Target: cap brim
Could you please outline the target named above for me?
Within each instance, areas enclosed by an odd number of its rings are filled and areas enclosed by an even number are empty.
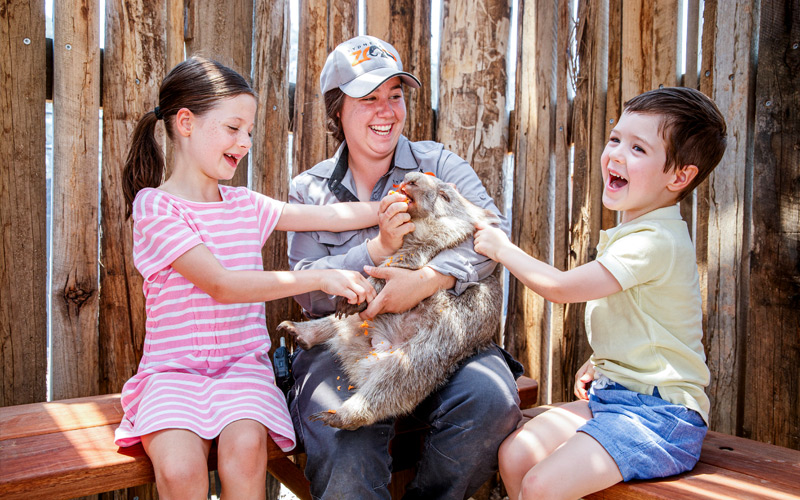
[[[394,77],[400,77],[405,84],[413,88],[419,88],[421,85],[420,81],[413,75],[407,72],[397,71],[393,68],[381,68],[359,76],[346,84],[339,86],[340,90],[350,97],[357,98],[363,97],[371,93],[386,81]]]

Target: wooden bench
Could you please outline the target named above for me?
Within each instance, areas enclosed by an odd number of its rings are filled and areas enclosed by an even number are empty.
[[[700,460],[693,470],[673,477],[655,480],[620,483],[603,491],[586,496],[584,500],[640,500],[644,499],[683,500],[727,499],[732,500],[764,499],[777,500],[800,499],[800,451],[794,450],[717,432],[709,431],[703,444]],[[555,404],[522,410],[527,420],[559,405]],[[576,473],[576,481],[581,476]]]
[[[153,482],[154,476],[152,466],[141,444],[121,449],[113,443],[114,432],[123,415],[118,393],[51,402],[21,405],[0,408],[0,496],[3,500],[45,498],[54,500],[66,499],[125,488]],[[310,498],[309,485],[301,469],[289,457],[303,451],[282,452],[270,438],[268,445],[268,470],[298,497],[305,500]],[[522,409],[536,405],[538,394],[537,381],[522,376],[518,381]],[[397,433],[406,442],[409,434],[421,430],[402,423],[402,419],[398,422]],[[210,470],[216,469],[216,451],[213,447],[208,461]]]

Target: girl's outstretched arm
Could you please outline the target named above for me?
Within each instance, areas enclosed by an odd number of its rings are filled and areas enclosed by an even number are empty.
[[[572,303],[598,299],[621,291],[622,287],[610,272],[598,262],[594,261],[567,271],[561,271],[554,267],[538,260],[527,254],[511,242],[502,230],[493,227],[479,226],[474,238],[475,251],[487,256],[505,266],[511,274],[521,281],[529,288],[549,301],[557,303]]]
[[[199,288],[221,303],[244,303],[269,301],[318,290],[328,294],[345,297],[352,304],[371,301],[376,295],[375,289],[359,272],[333,269],[323,270],[281,271],[235,271],[224,268],[205,245],[200,244],[185,252],[172,263],[173,268]]]
[[[325,205],[318,205],[286,204],[276,225],[276,230],[289,231],[331,231],[336,232],[360,229],[377,225],[378,219],[379,202],[344,202]]]

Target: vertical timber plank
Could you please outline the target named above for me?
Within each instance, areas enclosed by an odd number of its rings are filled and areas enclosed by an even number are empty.
[[[608,18],[608,12],[602,2],[584,1],[579,4],[578,18],[581,22],[577,34],[578,58],[581,62],[572,110],[572,137],[574,145],[574,163],[572,179],[572,196],[569,257],[568,268],[573,269],[594,260],[603,216],[602,196],[603,182],[599,174],[600,156],[605,143],[605,114],[604,89],[607,84],[607,62],[603,37],[603,28]],[[561,401],[573,400],[573,384],[575,372],[588,360],[591,353],[585,329],[585,303],[575,303],[566,306],[564,339],[560,347],[562,358],[559,366],[561,377],[558,396]]]
[[[571,104],[567,89],[575,90],[576,74],[577,69],[572,51],[556,51],[556,96],[554,137],[553,212],[553,240],[552,244],[553,264],[557,269],[566,270],[568,265],[569,245],[569,197],[571,178],[570,148],[575,124],[570,116]],[[564,348],[564,343],[571,343],[577,333],[566,329],[565,317],[567,304],[548,303],[551,313],[549,329],[549,338],[542,342],[542,350],[550,353],[549,373],[550,381],[547,388],[547,399],[539,400],[548,403],[564,400],[559,397],[568,375],[564,369],[564,360],[568,355]],[[572,14],[574,5],[578,0],[558,2],[556,14],[557,47],[570,47],[578,30]]]
[[[685,72],[682,76],[682,85],[689,88],[699,89],[699,76],[698,69],[699,57],[700,15],[699,0],[689,0],[687,4],[687,29],[686,44],[685,48],[686,58],[686,68]],[[693,240],[696,240],[697,226],[696,228],[697,218],[695,213],[695,208],[696,190],[692,194],[686,197],[681,203],[681,212],[684,219],[689,225]]]
[[[257,122],[255,127],[254,142],[251,153],[252,171],[252,189],[278,200],[287,200],[290,177],[287,154],[289,127],[288,62],[289,56],[289,0],[255,0],[255,22],[253,84],[259,96]],[[286,232],[274,231],[261,252],[266,270],[288,270]],[[300,320],[300,311],[292,298],[271,301],[266,304],[267,326],[271,336],[280,322],[287,319]],[[279,345],[277,338],[273,337],[273,350]]]
[[[442,13],[443,21],[440,62],[440,91],[437,138],[447,148],[466,160],[478,174],[498,206],[503,206],[502,166],[507,150],[508,125],[506,109],[506,86],[507,82],[506,59],[510,26],[510,0],[445,0]]]
[[[145,335],[145,308],[141,276],[134,266],[132,255],[132,221],[125,219],[126,208],[122,191],[121,176],[134,127],[141,116],[158,105],[158,89],[176,50],[168,48],[174,45],[182,48],[182,34],[180,41],[167,39],[167,0],[106,0],[106,38],[103,79],[103,149],[101,221],[101,259],[100,346],[103,371],[101,389],[105,393],[119,392],[127,379],[134,375],[142,355]],[[149,484],[102,495],[104,499],[132,499],[147,500],[157,498],[155,484]],[[159,137],[164,140],[163,127],[157,126]]]
[[[608,0],[608,60],[605,125],[604,136],[604,143],[608,138],[616,124],[622,111],[622,55],[623,50],[622,39],[622,0]],[[606,230],[616,225],[616,212],[602,207],[602,229]]]
[[[405,89],[405,98],[407,105],[407,114],[404,133],[411,141],[434,140],[434,115],[431,103],[431,2],[420,2],[412,0],[372,0],[366,3],[366,15],[367,33],[387,41],[397,49],[403,63],[404,70],[414,74],[421,82],[421,89]]]
[[[514,134],[514,211],[512,221],[512,241],[531,256],[546,262],[550,260],[550,217],[551,207],[548,190],[541,187],[551,185],[552,171],[551,164],[557,96],[557,73],[556,53],[558,40],[556,31],[557,15],[556,2],[550,1],[519,3],[517,71]],[[508,313],[505,330],[507,349],[524,364],[527,375],[539,381],[540,400],[549,401],[549,348],[547,344],[550,313],[545,300],[512,276],[509,280]]]
[[[293,173],[297,174],[311,167],[318,162],[333,155],[337,146],[325,130],[325,116],[323,96],[320,94],[319,77],[327,56],[336,46],[357,34],[357,0],[300,0],[300,32],[306,35],[299,40],[298,57],[297,84],[295,93],[294,142]]]
[[[338,44],[355,36],[357,32],[357,0],[300,0],[299,38],[298,45],[297,78],[294,107],[293,156],[293,176],[308,169],[317,163],[333,155],[336,147],[332,138],[327,134],[324,101],[320,92],[319,77],[329,52],[335,48]]]
[[[52,368],[51,379],[53,400],[96,395],[99,389],[98,315],[99,307],[97,270],[100,70],[99,25],[99,3],[89,0],[64,0],[55,5],[53,119],[54,138],[53,161],[53,268],[51,306]]]
[[[645,90],[649,90],[650,76],[650,64],[651,59],[649,38],[651,34],[650,25],[652,21],[649,14],[652,7],[651,2],[644,0],[621,0],[621,31],[622,35],[621,44],[621,104]]]
[[[744,392],[743,435],[754,439],[800,450],[800,370],[797,356],[800,352],[800,274],[797,269],[800,258],[800,190],[797,183],[800,175],[800,123],[797,118],[800,114],[800,6],[791,0],[761,3],[758,49],[759,53],[756,86],[754,156],[750,258],[750,288],[746,334],[747,358],[743,388]]]
[[[238,72],[250,82],[253,26],[253,0],[229,0],[225,1],[209,0],[187,0],[187,32],[185,36],[186,52],[187,56],[199,55],[216,60]],[[248,186],[248,160],[244,157],[231,180],[223,183],[238,186]]]
[[[652,70],[649,87],[642,90],[648,90],[662,87],[670,87],[678,85],[680,78],[679,53],[682,43],[681,31],[682,27],[680,23],[682,9],[676,0],[655,0],[651,11],[652,21],[649,25],[652,30],[650,38],[651,47],[649,53],[652,60]]]
[[[716,12],[713,45],[713,91],[712,95],[727,121],[728,141],[727,150],[720,164],[708,178],[707,219],[707,309],[706,347],[712,376],[708,391],[711,401],[711,427],[718,431],[733,434],[737,432],[742,409],[738,403],[739,398],[743,397],[741,373],[744,369],[745,346],[743,335],[746,330],[746,299],[742,299],[749,285],[747,236],[745,232],[749,200],[746,192],[752,170],[752,139],[754,71],[754,54],[757,12],[753,3],[745,0],[725,3],[725,13]]]
[[[45,15],[44,2],[6,2],[0,10],[0,105],[2,109],[2,139],[0,143],[0,154],[4,160],[0,168],[0,299],[0,359],[2,363],[0,406],[32,403],[46,400],[47,341],[46,286],[47,273],[46,250],[45,104],[46,94],[45,84],[46,64]]]

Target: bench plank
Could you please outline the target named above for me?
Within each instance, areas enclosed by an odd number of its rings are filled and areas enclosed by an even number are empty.
[[[118,393],[44,403],[37,403],[0,408],[0,496],[3,500],[28,499],[33,497],[63,500],[154,482],[152,466],[140,443],[123,449],[113,444],[113,434],[123,415]],[[302,500],[309,499],[308,484],[301,469],[286,457],[302,452],[302,448],[285,453],[269,437],[268,444],[268,470]],[[522,409],[535,405],[538,397],[538,384],[525,376],[517,380]],[[420,431],[418,426],[403,424],[398,426],[398,435]],[[209,469],[216,469],[216,447],[212,447],[209,462]]]
[[[781,500],[800,500],[800,451],[794,450],[713,431],[709,431],[703,445],[700,460],[693,470],[676,476],[655,480],[620,483],[600,492],[586,496],[584,500],[640,500],[644,499],[665,500],[747,500],[752,499]],[[524,418],[529,419],[564,403],[556,403],[523,410]]]

